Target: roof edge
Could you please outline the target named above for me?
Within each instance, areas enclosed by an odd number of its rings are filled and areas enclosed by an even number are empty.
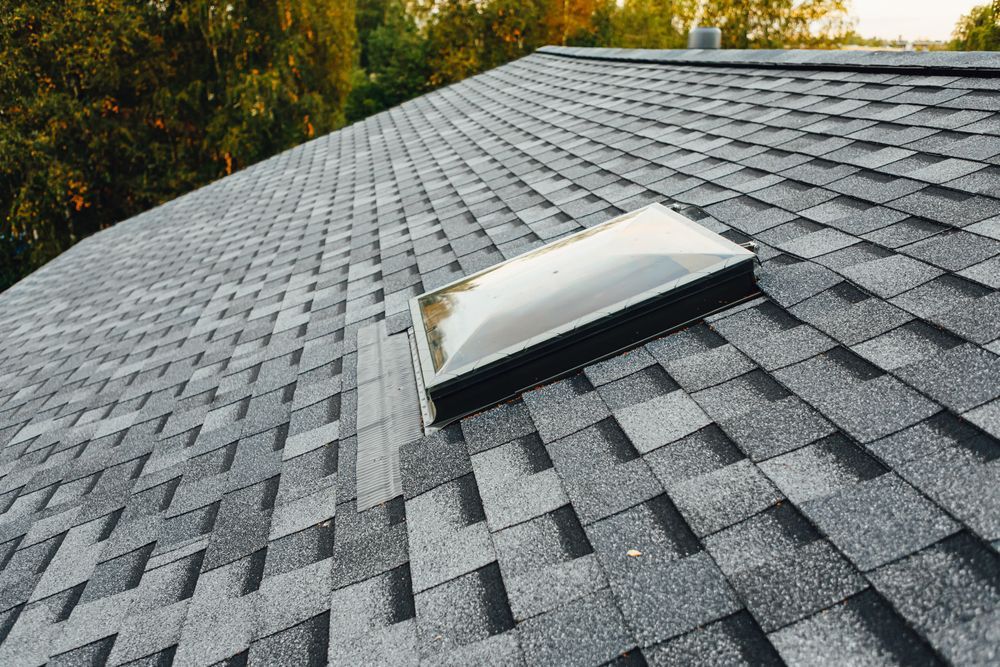
[[[758,50],[640,49],[546,46],[539,49],[540,53],[564,57],[637,63],[653,63],[710,66],[879,72],[899,74],[926,74],[952,76],[1000,77],[1000,53],[983,51],[934,51],[918,52],[814,50]]]

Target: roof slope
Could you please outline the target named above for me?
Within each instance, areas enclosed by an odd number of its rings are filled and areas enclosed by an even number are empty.
[[[714,65],[608,59],[609,53],[548,51],[501,67],[292,150],[91,237],[0,297],[0,664],[38,664],[73,659],[284,662],[386,662],[600,663],[625,653],[636,663],[814,661],[839,653],[845,661],[992,662],[998,650],[1000,511],[1000,79],[946,73],[967,66],[959,55],[924,74],[872,68],[804,69],[784,55],[784,66],[740,67],[742,53],[721,54]],[[360,514],[355,511],[357,328],[383,316],[391,332],[408,328],[407,298],[653,200],[682,202],[701,223],[737,241],[758,240],[765,296],[412,443],[401,452],[405,497]]]

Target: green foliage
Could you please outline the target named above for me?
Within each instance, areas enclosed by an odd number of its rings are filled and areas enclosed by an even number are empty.
[[[952,41],[950,45],[952,49],[968,51],[991,51],[1000,50],[1000,0],[995,0],[990,4],[973,7],[968,15],[961,16],[955,28]]]
[[[389,108],[421,94],[427,90],[431,72],[427,60],[427,41],[420,32],[413,17],[400,0],[376,0],[359,3],[359,11],[364,7],[367,21],[374,13],[372,6],[378,6],[382,13],[377,20],[363,30],[360,21],[358,27],[360,51],[360,66],[355,72],[347,107],[347,119],[352,122]]]
[[[698,6],[698,0],[625,0],[611,17],[612,46],[627,48],[660,48],[664,49],[683,48],[686,44],[688,29],[692,25]]]
[[[158,56],[145,67],[133,66],[144,54],[161,54],[163,47],[149,30],[146,10],[130,4],[111,9],[98,2],[21,2],[8,5],[0,15],[0,209],[0,237],[3,241],[3,265],[19,267],[18,275],[49,260],[79,238],[98,229],[105,215],[123,217],[137,199],[136,185],[155,197],[155,187],[140,183],[146,157],[143,147],[156,137],[157,129],[146,123],[147,109],[137,109],[136,98],[151,98],[159,82],[169,75],[170,65]],[[183,173],[170,178],[184,179]]]
[[[224,6],[210,0],[63,0],[8,0],[0,14],[0,264],[0,290],[84,236],[156,204],[342,124],[355,55],[353,0],[233,0]]]
[[[489,0],[481,9],[484,25],[482,66],[487,69],[500,65],[528,54],[546,43],[546,27],[545,22],[548,0]]]
[[[361,69],[367,69],[369,65],[368,60],[368,43],[371,33],[385,23],[390,3],[402,5],[402,1],[392,0],[356,0],[355,19],[359,57],[359,65]]]
[[[718,27],[722,30],[722,47],[739,49],[758,48],[774,49],[785,48],[832,48],[843,44],[852,27],[848,18],[846,0],[707,0],[702,6],[700,24]]]
[[[420,4],[415,10],[424,23],[427,42],[428,63],[431,72],[429,84],[435,86],[455,82],[484,70],[483,56],[486,27],[480,4],[474,0],[460,0],[437,2],[431,1]]]

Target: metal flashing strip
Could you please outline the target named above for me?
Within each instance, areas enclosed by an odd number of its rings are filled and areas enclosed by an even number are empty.
[[[402,494],[399,459],[399,447],[422,437],[420,400],[418,396],[408,333],[388,335],[383,321],[359,329],[357,334],[358,352],[358,389],[356,477],[357,483],[357,512],[364,511]]]
[[[431,411],[431,406],[425,389],[422,382],[416,379],[422,376],[421,375],[419,352],[413,328],[408,328],[407,333],[410,348],[412,365],[415,372],[415,383],[418,395],[421,415],[423,422],[423,431],[424,435],[428,435],[441,429],[440,427],[431,425],[434,420],[434,416]]]

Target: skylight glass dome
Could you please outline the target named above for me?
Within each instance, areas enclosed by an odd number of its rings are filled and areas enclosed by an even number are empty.
[[[753,253],[660,204],[652,204],[559,240],[410,300],[422,378],[435,424],[454,419],[711,313],[757,292],[753,274]]]

